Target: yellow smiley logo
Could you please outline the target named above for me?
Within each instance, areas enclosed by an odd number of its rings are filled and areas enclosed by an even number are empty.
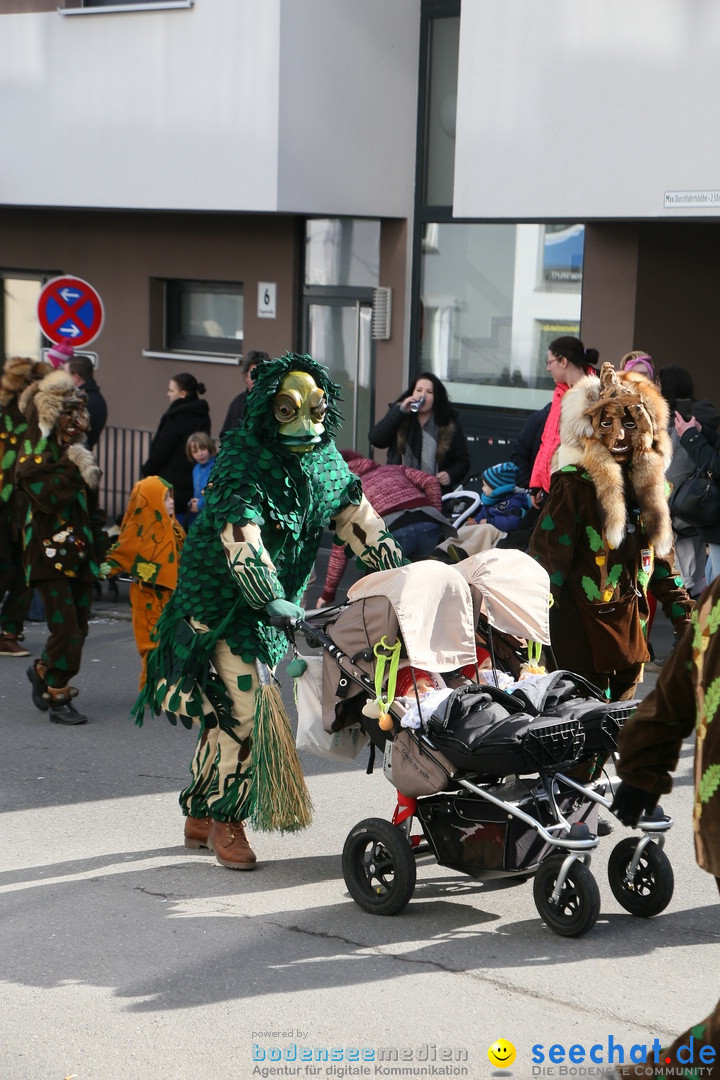
[[[495,1041],[488,1049],[488,1057],[491,1064],[501,1068],[504,1068],[512,1065],[516,1057],[516,1050],[513,1044],[507,1040],[502,1038]]]

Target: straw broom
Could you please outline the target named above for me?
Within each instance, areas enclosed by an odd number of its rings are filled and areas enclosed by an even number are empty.
[[[249,801],[253,809],[249,820],[254,828],[261,831],[293,832],[308,827],[312,818],[312,804],[305,782],[288,717],[279,692],[267,665],[256,661],[260,684],[255,693],[254,710],[253,767]]]

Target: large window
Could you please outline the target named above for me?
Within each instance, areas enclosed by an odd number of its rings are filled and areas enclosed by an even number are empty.
[[[243,285],[239,283],[168,280],[166,284],[166,311],[165,345],[168,350],[234,356],[243,352]]]
[[[379,274],[380,223],[375,220],[343,218],[308,219],[306,226],[305,284],[312,287],[327,286],[373,287],[378,284]]]
[[[562,334],[577,334],[579,329],[582,271],[582,225],[548,227],[538,224],[469,224],[436,222],[426,224],[421,249],[419,341],[419,369],[433,370],[447,385],[453,400],[460,403],[534,409],[545,403],[553,384],[545,369],[547,342]]]

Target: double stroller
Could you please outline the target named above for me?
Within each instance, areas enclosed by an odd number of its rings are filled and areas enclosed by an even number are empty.
[[[600,912],[599,888],[590,868],[591,854],[598,847],[597,814],[611,807],[614,781],[603,768],[616,749],[617,733],[637,703],[609,703],[601,692],[570,671],[543,672],[539,650],[549,650],[549,582],[546,572],[524,552],[490,549],[452,566],[430,560],[367,576],[350,587],[348,603],[284,625],[290,635],[300,631],[311,648],[322,650],[322,675],[318,713],[326,733],[358,727],[369,736],[371,756],[381,750],[385,775],[397,790],[398,803],[392,820],[372,816],[358,823],[347,836],[342,855],[343,875],[350,895],[364,911],[392,916],[407,907],[416,886],[416,859],[431,854],[439,863],[476,879],[532,878],[535,904],[542,919],[556,933],[574,938],[591,930]],[[617,843],[608,860],[609,883],[617,900],[630,914],[656,915],[668,905],[673,891],[673,871],[663,848],[664,834],[673,822],[659,809],[639,822],[640,837],[631,836]],[[408,690],[399,698],[394,692],[403,680]]]

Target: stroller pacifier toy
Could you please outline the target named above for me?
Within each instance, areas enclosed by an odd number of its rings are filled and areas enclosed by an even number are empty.
[[[520,672],[520,680],[529,675],[542,675],[546,674],[546,668],[541,662],[542,643],[538,641],[528,641],[527,650],[528,659],[521,665]]]
[[[378,725],[381,730],[388,731],[394,727],[394,721],[389,711],[395,695],[401,647],[400,640],[396,641],[392,646],[388,645],[386,635],[374,647],[373,652],[376,659],[375,674],[375,699],[366,703],[361,710],[363,714],[369,717],[378,719]],[[385,677],[385,670],[389,660],[388,673],[387,696],[383,698],[383,685]]]

